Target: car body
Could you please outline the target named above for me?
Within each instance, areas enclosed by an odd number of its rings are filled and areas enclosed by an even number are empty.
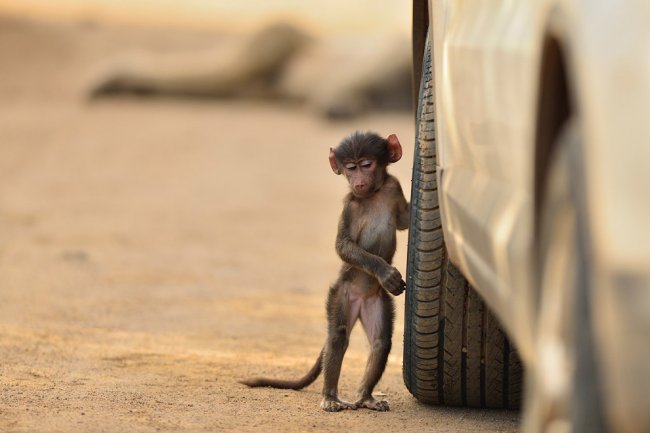
[[[444,240],[451,263],[456,265],[493,311],[516,346],[528,371],[525,428],[529,431],[550,431],[551,419],[559,419],[576,430],[574,403],[568,415],[534,415],[552,399],[565,403],[580,392],[581,382],[593,380],[597,395],[595,406],[604,408],[603,426],[618,432],[650,431],[650,406],[643,397],[650,384],[650,196],[650,4],[645,0],[596,1],[580,0],[414,0],[414,39],[416,82],[420,81],[421,52],[427,42],[432,52],[437,151],[436,174]],[[547,302],[540,261],[545,240],[541,226],[545,209],[544,192],[554,173],[550,168],[565,124],[571,123],[575,139],[570,151],[567,190],[571,190],[572,208],[577,215],[571,234],[579,237],[575,266],[586,290],[579,296],[563,293]],[[573,383],[582,356],[588,356],[594,377]],[[547,325],[563,315],[559,338],[548,334]],[[587,352],[577,355],[585,347],[572,345],[583,337],[589,342]],[[577,320],[573,308],[586,308],[586,315]],[[566,308],[568,297],[569,313],[559,313],[557,309]]]

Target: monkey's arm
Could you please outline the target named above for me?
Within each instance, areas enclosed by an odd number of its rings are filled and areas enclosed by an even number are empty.
[[[410,220],[410,206],[405,197],[398,181],[396,181],[397,187],[397,203],[396,207],[397,223],[397,230],[403,230],[408,229]]]
[[[375,277],[384,288],[394,295],[399,295],[404,291],[405,284],[399,271],[380,256],[372,254],[360,247],[352,238],[350,234],[350,227],[351,217],[349,207],[350,206],[346,205],[339,223],[336,245],[336,251],[343,261]]]
[[[338,254],[343,261],[377,278],[378,278],[385,269],[391,266],[384,259],[376,255],[370,253],[361,248],[348,237],[337,238],[336,249]]]

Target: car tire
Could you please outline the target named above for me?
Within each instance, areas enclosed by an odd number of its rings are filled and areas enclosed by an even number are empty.
[[[436,174],[436,157],[434,95],[431,48],[427,37],[419,95],[416,142],[413,170],[408,250],[403,372],[404,381],[410,393],[423,403],[441,405],[498,408],[518,408],[521,400],[522,384],[522,365],[515,349],[508,340],[495,317],[461,273],[448,259],[441,222]]]

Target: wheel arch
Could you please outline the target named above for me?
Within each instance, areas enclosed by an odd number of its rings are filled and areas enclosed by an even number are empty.
[[[413,0],[412,5],[412,102],[414,109],[414,113],[417,113],[419,89],[422,75],[423,60],[429,23],[429,0]]]
[[[545,194],[544,186],[554,152],[563,126],[575,112],[575,105],[573,101],[567,45],[558,35],[551,31],[547,31],[542,40],[537,93],[537,100],[534,136],[534,177],[533,181],[534,207],[534,235],[535,243],[540,237],[540,220],[542,208],[542,200]]]
[[[541,41],[534,142],[534,232],[533,245],[540,245],[543,241],[541,231],[544,198],[546,194],[545,186],[548,182],[555,154],[562,145],[560,135],[566,135],[565,126],[572,123],[578,137],[584,137],[584,117],[589,115],[589,106],[583,103],[580,76],[577,72],[576,40],[572,38],[569,14],[563,14],[557,7],[551,14],[545,34]],[[586,180],[584,162],[586,147],[579,138],[569,149],[570,172],[569,179],[571,195],[577,210],[577,218],[580,222],[577,228],[577,242],[582,248],[581,252],[576,253],[578,257],[580,281],[576,286],[576,304],[571,311],[580,323],[575,339],[577,357],[575,362],[578,366],[575,373],[579,386],[569,395],[575,400],[578,414],[572,413],[570,421],[576,423],[576,431],[602,432],[606,416],[603,404],[602,377],[598,360],[598,350],[594,337],[591,301],[589,260],[591,239],[589,230],[590,222],[585,184]],[[535,287],[532,299],[536,312],[542,296],[540,287]],[[535,262],[539,261],[539,252],[533,251]]]

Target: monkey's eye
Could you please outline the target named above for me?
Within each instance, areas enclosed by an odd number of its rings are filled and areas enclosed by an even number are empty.
[[[357,167],[357,165],[353,163],[347,163],[346,165],[345,163],[345,168],[349,170],[355,170]]]
[[[362,160],[360,164],[362,168],[368,168],[372,166],[372,162],[374,161],[368,160]]]

